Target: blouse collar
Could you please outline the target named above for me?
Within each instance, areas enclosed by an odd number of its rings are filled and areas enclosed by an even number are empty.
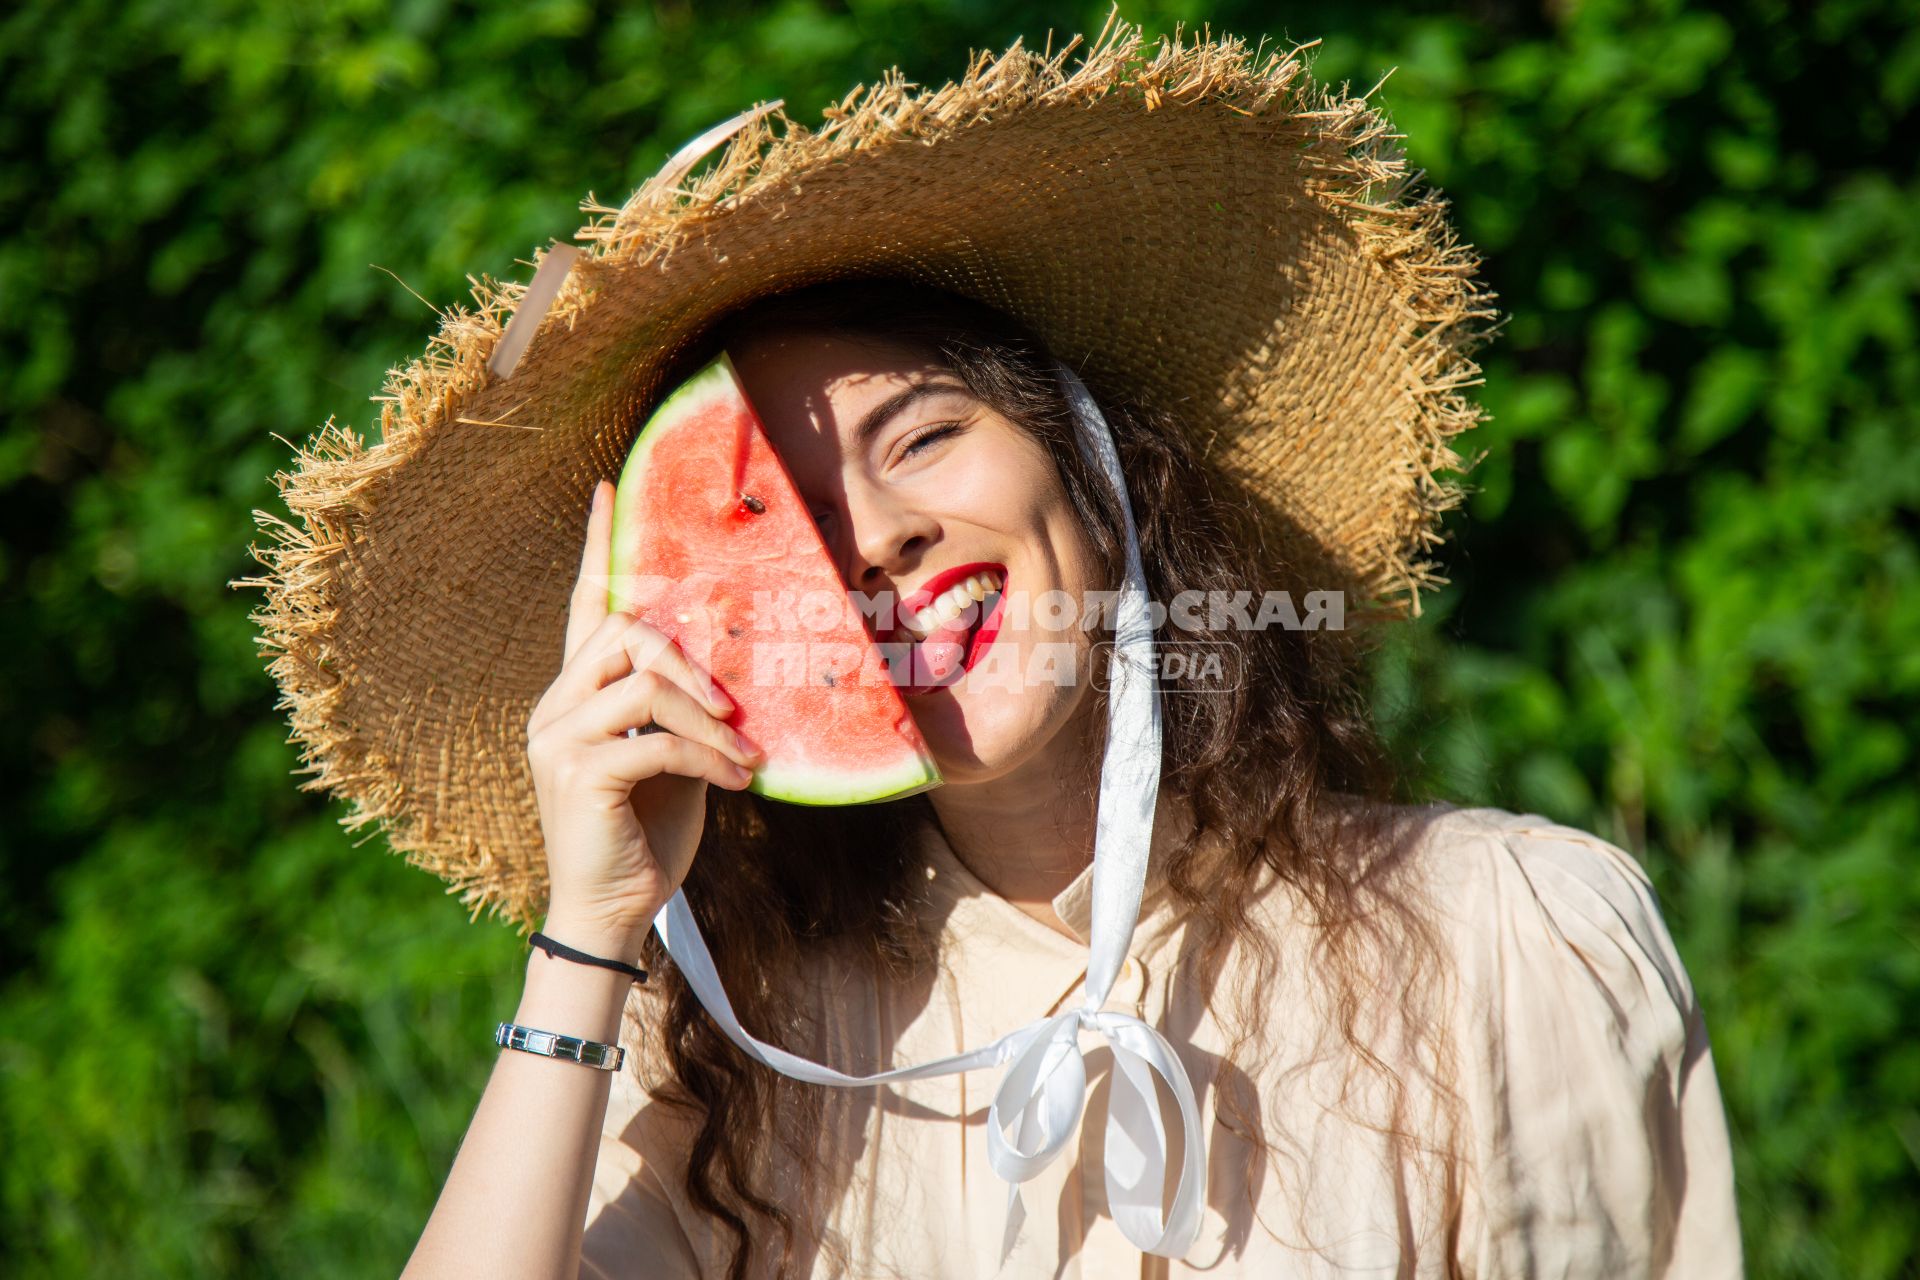
[[[1075,936],[1070,938],[1040,922],[994,892],[961,862],[935,821],[919,824],[916,836],[926,878],[926,909],[939,927],[941,959],[971,1007],[969,1043],[1009,1031],[1061,1006],[1083,981],[1089,956],[1093,868],[1091,863],[1052,899],[1052,908]],[[1163,853],[1187,828],[1185,807],[1164,799],[1159,808],[1138,921],[1129,954],[1148,960],[1161,948],[1181,916],[1179,904],[1165,884]]]

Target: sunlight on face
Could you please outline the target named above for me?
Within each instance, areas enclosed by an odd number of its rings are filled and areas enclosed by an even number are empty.
[[[1097,587],[1094,553],[1045,446],[975,397],[950,369],[894,348],[834,335],[764,333],[730,348],[730,355],[771,440],[807,504],[849,591],[889,594],[904,604],[906,630],[879,633],[892,653],[908,651],[940,687],[901,690],[949,783],[989,781],[1016,768],[1053,740],[1084,700],[1092,637],[1079,627],[1051,625],[1044,612],[1024,605],[1055,591],[1078,603]],[[971,580],[1003,589],[955,619],[953,589]]]

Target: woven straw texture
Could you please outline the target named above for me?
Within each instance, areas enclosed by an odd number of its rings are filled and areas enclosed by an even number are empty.
[[[1071,67],[1078,38],[1059,51],[977,54],[961,80],[927,92],[893,72],[851,93],[812,131],[776,111],[750,124],[704,172],[684,183],[649,183],[620,209],[586,200],[581,255],[511,378],[496,378],[487,360],[526,286],[479,278],[472,309],[450,308],[423,356],[387,375],[377,444],[329,421],[274,479],[293,521],[261,510],[263,576],[239,582],[266,592],[254,616],[302,756],[303,785],[349,801],[348,829],[376,822],[397,852],[446,879],[474,915],[492,910],[527,928],[544,912],[545,858],[524,741],[529,712],[556,673],[587,503],[595,481],[612,477],[681,359],[720,315],[757,296],[824,279],[879,274],[915,277],[993,303],[1026,321],[1102,400],[1131,399],[1181,414],[1217,462],[1271,509],[1277,582],[1250,585],[1348,589],[1350,618],[1418,614],[1420,590],[1442,581],[1430,559],[1440,513],[1461,498],[1452,438],[1485,415],[1463,392],[1480,373],[1472,355],[1498,320],[1473,251],[1455,240],[1442,198],[1409,175],[1389,122],[1363,98],[1339,98],[1314,82],[1295,50],[1260,54],[1236,38],[1142,40],[1138,29],[1112,20]]]

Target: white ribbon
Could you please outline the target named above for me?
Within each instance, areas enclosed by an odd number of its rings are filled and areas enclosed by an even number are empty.
[[[1006,1066],[989,1111],[988,1156],[991,1166],[1010,1186],[1000,1262],[1005,1263],[1026,1216],[1019,1188],[1057,1158],[1074,1131],[1085,1103],[1087,1073],[1077,1039],[1084,1028],[1106,1037],[1116,1065],[1105,1130],[1105,1181],[1110,1211],[1126,1238],[1146,1253],[1181,1258],[1197,1238],[1205,1196],[1204,1129],[1192,1084],[1167,1038],[1140,1018],[1103,1008],[1126,956],[1136,925],[1148,862],[1161,766],[1161,718],[1152,667],[1154,644],[1136,527],[1110,428],[1078,376],[1062,362],[1054,366],[1074,412],[1082,454],[1102,471],[1121,505],[1126,535],[1125,579],[1118,596],[1106,742],[1097,804],[1089,956],[1084,1005],[1034,1022],[982,1047],[938,1060],[864,1076],[847,1075],[757,1039],[740,1025],[683,892],[675,893],[653,924],[687,982],[723,1032],[749,1056],[792,1078],[825,1086],[860,1087]],[[1179,1179],[1170,1209],[1161,1214],[1169,1135],[1152,1075],[1159,1074],[1180,1108],[1184,1136]]]

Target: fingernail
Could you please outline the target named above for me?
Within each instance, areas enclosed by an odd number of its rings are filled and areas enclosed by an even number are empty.
[[[765,754],[758,745],[737,731],[733,731],[733,738],[738,748],[749,755],[758,758]]]
[[[735,708],[733,701],[715,684],[710,684],[710,698],[723,714],[730,714]]]
[[[753,775],[751,770],[735,764],[734,769],[735,775],[738,781],[744,784],[750,782]]]

